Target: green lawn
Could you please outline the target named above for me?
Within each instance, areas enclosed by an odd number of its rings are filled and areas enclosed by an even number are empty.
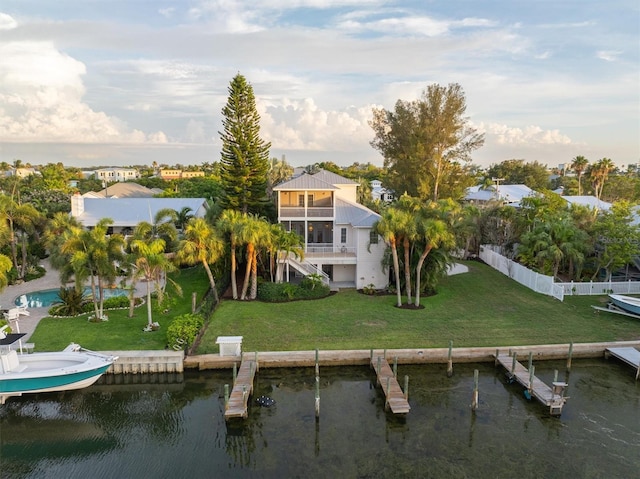
[[[219,352],[215,339],[220,335],[243,336],[243,349],[247,351],[263,351],[333,349],[410,348],[446,347],[451,339],[455,346],[501,346],[577,342],[590,342],[640,339],[640,320],[603,312],[596,314],[590,305],[607,303],[606,296],[566,297],[564,303],[531,291],[479,262],[469,262],[470,273],[453,276],[443,281],[436,296],[422,298],[423,310],[408,310],[395,308],[396,296],[366,296],[349,289],[321,300],[273,304],[224,300],[214,314],[197,351],[201,354]],[[62,319],[44,318],[30,340],[36,344],[36,350],[61,350],[72,340],[91,350],[114,350],[164,349],[165,345],[165,332],[173,317],[191,311],[191,292],[196,291],[200,300],[209,285],[201,267],[183,270],[177,279],[184,289],[184,295],[167,314],[158,313],[153,317],[162,325],[158,332],[142,332],[146,322],[146,306],[138,307],[134,318],[128,318],[126,310],[109,312],[109,322],[89,323],[86,316]]]
[[[197,299],[201,300],[209,285],[206,275],[201,267],[181,269],[180,273],[172,276],[183,288],[183,296],[171,305],[168,312],[154,312],[153,320],[160,323],[160,330],[152,332],[142,332],[147,323],[147,309],[146,304],[136,308],[133,319],[128,317],[128,309],[107,311],[109,321],[98,323],[89,322],[86,315],[70,318],[42,318],[30,340],[36,347],[35,351],[55,351],[63,349],[71,342],[75,342],[88,349],[97,350],[141,350],[164,349],[166,344],[166,328],[175,316],[191,312],[191,298],[193,291],[198,294]],[[141,282],[138,286],[144,288],[145,284]]]
[[[216,337],[222,335],[243,336],[243,349],[249,351],[333,349],[409,348],[446,347],[451,339],[455,346],[495,346],[579,342],[589,342],[640,339],[640,320],[593,310],[590,306],[608,302],[606,296],[566,297],[564,302],[531,291],[481,263],[469,261],[470,273],[449,277],[441,284],[438,295],[421,299],[425,309],[411,310],[395,308],[396,296],[366,296],[349,289],[322,300],[272,304],[253,302],[224,301],[215,313],[199,347],[198,354],[217,352]]]

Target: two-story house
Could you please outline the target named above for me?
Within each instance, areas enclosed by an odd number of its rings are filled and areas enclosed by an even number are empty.
[[[287,270],[291,271],[290,266],[304,274],[315,272],[322,274],[333,283],[360,289],[370,285],[378,289],[386,287],[388,283],[388,272],[382,268],[382,260],[386,246],[382,239],[372,231],[373,224],[380,218],[378,214],[356,202],[358,183],[331,172],[321,170],[314,174],[304,173],[274,187],[277,197],[278,221],[289,231],[294,231],[304,238],[304,260],[300,261],[290,257],[287,261]]]

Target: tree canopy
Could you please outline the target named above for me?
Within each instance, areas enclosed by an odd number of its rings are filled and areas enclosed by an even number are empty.
[[[221,164],[221,179],[224,192],[222,199],[222,208],[238,209],[244,213],[260,213],[267,202],[266,191],[268,174],[270,166],[269,155],[270,143],[266,142],[260,138],[260,117],[257,111],[252,87],[241,74],[237,74],[232,80],[228,89],[229,94],[227,102],[222,111],[223,117],[223,132],[219,132],[222,141]]]
[[[456,197],[462,195],[466,186],[470,186],[474,182],[466,180],[463,164],[471,160],[470,154],[484,144],[484,135],[469,126],[465,116],[466,100],[461,85],[453,83],[445,87],[437,84],[429,85],[419,100],[411,101],[397,100],[394,112],[383,109],[374,109],[370,126],[374,129],[375,137],[370,144],[384,156],[384,167],[388,169],[388,174],[384,182],[384,186],[392,190],[399,196],[404,193],[419,198],[436,200],[440,197]]]

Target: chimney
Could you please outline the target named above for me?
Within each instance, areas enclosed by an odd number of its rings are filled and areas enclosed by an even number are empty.
[[[71,198],[71,214],[73,217],[77,217],[81,215],[84,211],[84,197],[77,191]]]

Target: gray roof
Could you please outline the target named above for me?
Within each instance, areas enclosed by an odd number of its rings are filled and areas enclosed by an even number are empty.
[[[204,216],[206,200],[202,198],[84,198],[84,212],[78,218],[84,226],[95,226],[102,218],[110,218],[114,220],[113,226],[122,227],[134,227],[142,221],[151,222],[159,210],[168,208],[179,211],[184,207],[190,207],[194,216]]]
[[[98,196],[103,197],[107,196],[112,197],[124,198],[129,197],[129,198],[138,197],[136,198],[152,197],[163,192],[163,190],[156,188],[150,189],[136,183],[130,182],[118,182],[96,193]]]
[[[371,227],[381,216],[360,204],[350,202],[336,197],[335,204],[335,224],[349,224],[355,227],[362,227],[364,228]]]
[[[562,196],[568,203],[581,205],[600,210],[607,211],[611,208],[612,204],[601,200],[594,196],[590,195],[583,195],[581,196]]]
[[[338,189],[333,185],[358,185],[358,182],[345,178],[337,174],[323,170],[322,170],[312,175],[306,173],[302,174],[280,184],[273,188],[275,191],[288,190],[333,190]]]

